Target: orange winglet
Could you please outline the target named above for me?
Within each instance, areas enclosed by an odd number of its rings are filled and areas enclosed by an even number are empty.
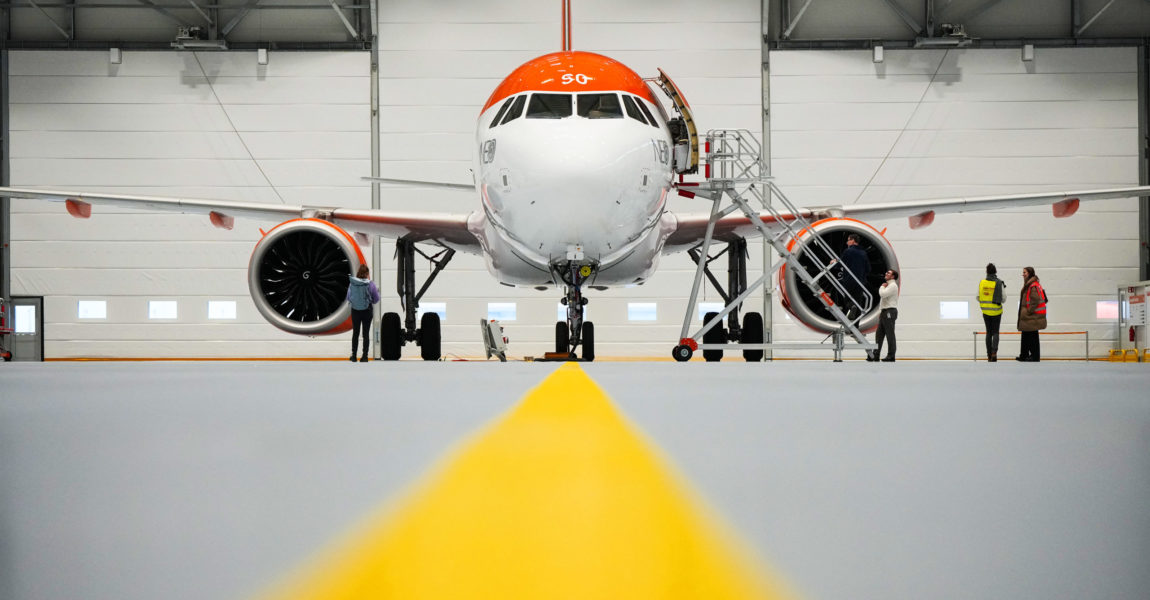
[[[909,226],[912,230],[927,227],[933,223],[935,215],[935,211],[926,211],[909,217]]]
[[[1056,218],[1063,218],[1071,216],[1077,212],[1080,202],[1079,198],[1071,198],[1057,202],[1052,205],[1053,216]]]
[[[234,226],[234,217],[215,211],[211,211],[209,215],[210,221],[213,226],[227,230],[232,230]]]
[[[65,203],[68,213],[75,218],[81,218],[85,219],[90,218],[91,212],[91,206],[89,203],[76,199],[67,199]]]

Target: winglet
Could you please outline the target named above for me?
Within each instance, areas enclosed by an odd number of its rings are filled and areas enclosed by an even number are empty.
[[[72,199],[70,198],[65,201],[68,213],[75,218],[81,218],[85,219],[90,218],[91,212],[91,204],[77,199]]]
[[[1071,216],[1077,212],[1080,204],[1080,198],[1070,198],[1054,203],[1052,206],[1053,216],[1056,218],[1065,218]]]
[[[926,227],[932,224],[934,220],[935,214],[934,210],[929,210],[909,217],[909,226],[912,230]]]
[[[227,230],[232,230],[234,226],[234,217],[225,214],[217,211],[211,211],[209,217],[211,224],[216,227]]]

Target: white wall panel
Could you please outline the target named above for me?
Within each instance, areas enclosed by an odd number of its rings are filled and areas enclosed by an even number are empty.
[[[167,132],[161,135],[151,132],[136,131],[128,132],[96,131],[15,131],[11,133],[12,157],[28,159],[77,158],[98,157],[102,159],[145,159],[149,158],[224,159],[245,159],[250,156],[241,139],[232,132]]]
[[[96,131],[125,132],[132,131],[157,133],[168,132],[199,132],[232,131],[227,114],[217,105],[189,104],[92,104],[19,103],[10,105],[11,131]]]
[[[277,104],[273,105],[265,104],[232,105],[227,107],[227,116],[236,131],[260,131],[283,132],[301,131],[318,132],[360,132],[365,130],[363,122],[370,117],[369,103],[365,102],[361,105],[335,104]]]

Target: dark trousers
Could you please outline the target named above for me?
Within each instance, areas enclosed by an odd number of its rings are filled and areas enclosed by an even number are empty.
[[[1020,359],[1038,362],[1040,359],[1039,331],[1023,331],[1021,334],[1021,346]]]
[[[889,339],[889,350],[887,354],[887,358],[894,358],[896,353],[896,347],[895,322],[898,316],[897,309],[891,308],[881,310],[879,323],[876,330],[875,337],[877,348],[875,352],[876,359],[882,352],[884,340]]]
[[[1000,327],[1002,314],[991,316],[983,314],[983,318],[986,331],[986,335],[985,344],[988,357],[996,356],[999,345],[1000,331]]]
[[[372,321],[373,313],[371,307],[363,310],[358,310],[352,309],[352,344],[351,357],[357,354],[359,336],[362,331],[363,343],[363,357],[367,357],[369,352],[370,329]]]

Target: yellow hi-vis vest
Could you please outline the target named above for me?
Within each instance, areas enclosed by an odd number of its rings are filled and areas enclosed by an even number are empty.
[[[1001,304],[993,303],[994,293],[998,281],[985,279],[980,281],[979,292],[979,300],[982,313],[988,316],[994,316],[1003,314],[1003,308]]]

